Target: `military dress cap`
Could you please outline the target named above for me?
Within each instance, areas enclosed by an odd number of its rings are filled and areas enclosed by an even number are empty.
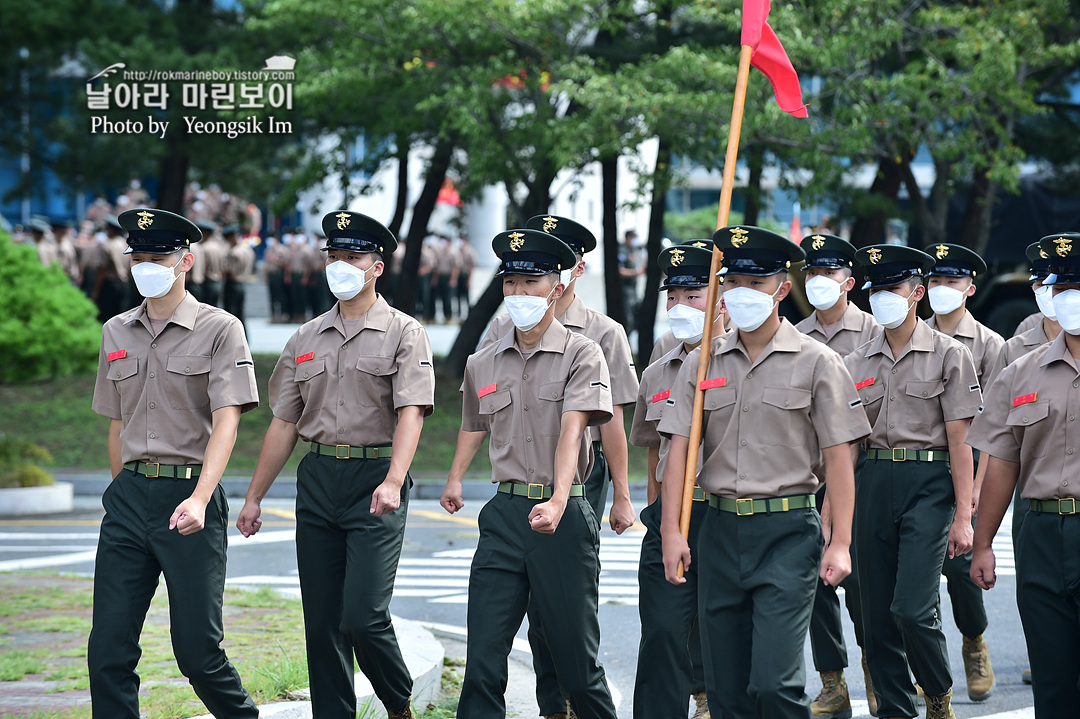
[[[693,247],[706,249],[711,253],[714,247],[712,239],[705,238],[707,239],[690,239],[682,241],[679,245],[685,245]]]
[[[119,222],[118,218],[114,215],[109,214],[104,219],[104,226],[110,226],[118,231],[123,229]]]
[[[225,225],[221,230],[221,234],[226,237],[232,235],[238,234],[240,229],[238,224],[232,223],[233,224]]]
[[[806,263],[804,268],[849,269],[854,267],[856,248],[844,239],[833,235],[825,234],[813,234],[802,239],[799,246],[806,252]]]
[[[934,258],[922,251],[902,245],[883,244],[871,246],[857,250],[855,260],[863,266],[867,280],[861,289],[869,289],[893,286],[914,277],[924,277],[934,264]]]
[[[709,285],[709,274],[711,266],[712,252],[711,241],[707,241],[708,248],[697,247],[691,244],[681,244],[662,250],[657,259],[658,266],[666,273],[665,283],[660,286],[660,290],[666,290],[673,287],[703,287]]]
[[[384,257],[390,254],[396,249],[398,242],[391,231],[375,219],[360,213],[343,210],[326,214],[322,221],[322,229],[327,239],[327,245],[321,250],[350,250],[363,253],[378,253]]]
[[[51,231],[51,227],[48,222],[38,217],[34,217],[29,221],[27,226],[31,231],[45,233]]]
[[[1049,258],[1049,269],[1050,273],[1043,281],[1044,285],[1080,283],[1080,233],[1063,233],[1044,237],[1040,242],[1040,248]]]
[[[975,252],[960,245],[948,243],[942,243],[926,248],[926,251],[936,259],[934,265],[930,270],[927,276],[962,277],[975,277],[980,273],[985,273],[987,267],[985,261]]]
[[[535,215],[528,220],[525,227],[531,230],[539,230],[556,236],[571,248],[578,256],[594,250],[598,242],[592,232],[578,222],[564,217],[552,215]]]
[[[572,269],[577,261],[576,254],[566,243],[555,236],[538,230],[524,229],[512,229],[497,234],[492,241],[492,249],[502,262],[497,275],[512,274],[533,275],[538,276]]]
[[[196,224],[184,217],[167,211],[151,208],[134,208],[121,213],[118,218],[120,225],[128,233],[127,242],[129,246],[125,254],[136,252],[154,254],[169,254],[188,247],[193,243],[202,240],[202,233]]]
[[[1040,242],[1035,242],[1027,246],[1025,253],[1031,265],[1029,280],[1031,282],[1044,280],[1050,273],[1050,257],[1041,247]]]
[[[204,219],[200,219],[195,221],[196,226],[202,231],[204,237],[217,231],[219,226],[213,221]]]
[[[721,275],[732,274],[759,276],[768,276],[788,270],[793,263],[803,260],[806,256],[803,250],[785,237],[769,230],[753,226],[729,226],[717,230],[712,237],[715,246],[723,252]]]

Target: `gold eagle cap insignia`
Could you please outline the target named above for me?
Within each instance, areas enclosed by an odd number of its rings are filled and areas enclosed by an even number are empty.
[[[740,227],[735,227],[730,230],[732,235],[731,242],[734,247],[739,248],[748,241],[748,231]]]
[[[548,216],[543,218],[543,224],[542,228],[544,232],[550,233],[555,230],[558,222],[558,219],[552,216]]]
[[[347,228],[351,222],[351,216],[346,212],[342,212],[334,216],[338,219],[336,225],[339,230],[343,230]]]
[[[1039,249],[1039,254],[1041,259],[1048,259],[1049,257],[1045,250],[1041,247]]]
[[[1058,245],[1056,252],[1060,257],[1066,257],[1071,254],[1072,246],[1072,239],[1068,239],[1063,237],[1060,237],[1053,242]]]
[[[147,211],[138,212],[137,214],[140,219],[138,220],[137,224],[140,229],[144,230],[150,227],[153,223],[153,214]]]
[[[820,250],[824,247],[825,243],[825,238],[819,234],[812,236],[813,241],[811,246],[813,250]]]
[[[511,250],[516,252],[521,250],[524,245],[524,234],[519,232],[513,232],[508,235],[510,239],[509,246]]]
[[[937,259],[942,259],[946,257],[949,253],[949,246],[942,244],[936,245],[936,252],[935,254]]]
[[[882,252],[878,249],[875,248],[868,250],[868,258],[872,264],[878,264],[882,257]]]
[[[670,263],[672,266],[676,266],[680,265],[684,258],[684,251],[676,248],[671,251],[670,259]]]
[[[708,246],[706,242],[701,241],[698,241],[691,243],[691,246],[697,248],[705,248]]]

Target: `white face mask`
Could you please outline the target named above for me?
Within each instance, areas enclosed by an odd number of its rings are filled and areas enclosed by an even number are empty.
[[[344,301],[351,300],[360,292],[368,281],[367,270],[362,270],[343,260],[337,260],[326,265],[326,278],[331,293],[338,299]]]
[[[780,288],[770,294],[747,287],[737,287],[723,292],[723,299],[732,322],[739,330],[752,331],[761,326],[769,317],[776,304],[774,299]]]
[[[1052,290],[1051,286],[1042,285],[1034,289],[1035,298],[1040,311],[1044,316],[1051,320],[1056,320],[1056,309],[1055,311],[1052,295]]]
[[[150,262],[142,262],[132,265],[130,271],[137,288],[141,295],[147,298],[160,298],[168,293],[178,276],[173,273],[176,267],[180,264],[187,253],[183,252],[175,265],[168,267]]]
[[[705,319],[705,312],[685,304],[678,304],[668,310],[667,315],[670,329],[675,338],[683,342],[692,344],[698,342],[702,339]]]
[[[825,311],[834,306],[842,294],[842,284],[824,276],[817,275],[809,278],[805,284],[805,288],[808,301],[818,310]]]
[[[906,298],[892,292],[886,291],[880,291],[870,295],[870,303],[873,315],[876,321],[887,329],[894,329],[902,324],[907,317],[910,306],[908,301],[915,292],[915,288]]]
[[[1065,332],[1071,335],[1080,335],[1080,290],[1070,289],[1053,295],[1053,305],[1057,321]]]
[[[960,308],[964,301],[965,293],[959,290],[947,286],[939,285],[930,288],[927,293],[931,307],[934,313],[939,315],[948,314]]]
[[[504,297],[504,302],[513,323],[517,329],[526,332],[537,326],[544,317],[547,310],[553,302],[549,302],[548,299],[554,291],[555,287],[544,297],[540,297],[524,295],[509,295]]]

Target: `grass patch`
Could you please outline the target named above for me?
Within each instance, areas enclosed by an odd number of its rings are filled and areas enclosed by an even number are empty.
[[[0,656],[0,681],[12,682],[22,680],[29,676],[41,673],[45,667],[45,663],[39,652],[21,650],[5,651]]]

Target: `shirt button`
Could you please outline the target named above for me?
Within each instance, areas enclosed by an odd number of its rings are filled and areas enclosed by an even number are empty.
[[[715,409],[715,404],[714,402],[710,402],[709,404],[709,408],[711,409]]]
[[[742,409],[743,412],[747,412],[749,408],[747,407],[749,406],[743,406]]]
[[[527,442],[531,442],[532,440],[531,436],[529,436],[525,438]]]
[[[374,371],[375,374],[379,374],[381,373],[381,369],[377,368]]]
[[[1068,480],[1064,480],[1062,483],[1062,486],[1068,486]]]
[[[783,404],[784,407],[787,407],[789,405],[788,401],[784,401]]]
[[[895,396],[890,396],[890,401],[894,401],[895,400]]]
[[[663,417],[663,410],[662,410],[659,412],[659,416],[662,417]]]
[[[343,400],[339,400],[339,406],[343,406],[344,402]]]
[[[116,378],[120,378],[121,374],[120,372],[116,372],[115,376]]]
[[[535,473],[533,468],[529,468],[528,471],[531,474]]]
[[[157,343],[155,342],[156,343],[152,343],[151,346],[153,348],[157,348]]]
[[[752,379],[753,375],[753,373],[751,372],[747,374],[747,379]]]
[[[925,397],[927,396],[927,392],[925,391],[923,391],[922,394],[923,397]]]
[[[344,377],[344,373],[340,373],[339,376],[339,378],[343,378]]]
[[[1074,382],[1072,386],[1075,388],[1080,387],[1080,382]]]
[[[307,372],[304,373],[304,379],[309,378],[310,374]]]
[[[155,378],[155,373],[153,372],[152,371],[149,375],[150,378]]]
[[[342,345],[342,350],[347,350],[348,348],[348,344],[346,343]]]
[[[528,378],[528,374],[526,373],[522,375],[522,379],[525,380],[529,379]]]
[[[1074,421],[1075,419],[1075,415],[1070,415],[1069,417],[1069,421]]]
[[[1071,448],[1070,447],[1067,451],[1067,454],[1072,455],[1074,452],[1075,451]]]
[[[152,402],[149,403],[149,408],[151,409],[155,409],[156,407],[156,403]]]
[[[339,434],[340,435],[344,433],[344,429],[343,428],[339,428],[338,432]]]
[[[1028,423],[1029,421],[1029,419],[1027,417],[1023,417],[1022,420],[1024,423]]]
[[[747,441],[745,440],[741,440],[740,444],[743,446],[745,446],[747,445]]]
[[[488,412],[493,412],[494,410],[494,406],[489,404]]]
[[[558,393],[556,392],[551,394],[553,400],[558,398]]]
[[[524,411],[529,411],[529,407],[526,403],[526,405],[524,405]]]
[[[895,368],[891,370],[892,375],[897,373],[897,370]]]
[[[191,370],[190,371],[190,367],[185,367],[184,373],[189,374]]]
[[[892,423],[890,423],[889,426],[890,429],[894,428],[896,426]]]
[[[741,479],[745,479],[746,477],[746,475],[744,474],[740,474],[739,477]]]
[[[148,436],[149,436],[150,439],[156,439],[156,434],[151,432]]]

